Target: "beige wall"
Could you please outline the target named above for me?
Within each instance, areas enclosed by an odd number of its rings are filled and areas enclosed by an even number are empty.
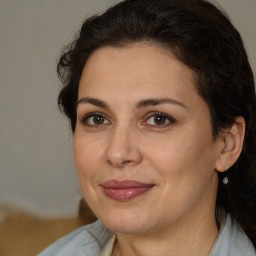
[[[57,94],[60,87],[56,75],[56,60],[60,52],[61,47],[71,40],[74,33],[79,27],[84,17],[103,9],[117,1],[111,0],[0,0],[0,36],[1,40],[0,65],[0,107],[1,115],[0,124],[1,138],[0,167],[0,216],[4,208],[10,208],[22,209],[43,217],[68,216],[76,214],[76,209],[80,195],[72,154],[72,137],[68,123],[64,117],[59,114],[56,103]],[[218,1],[228,12],[232,20],[241,32],[248,50],[253,68],[256,70],[256,53],[255,49],[256,41],[256,0],[220,0]]]

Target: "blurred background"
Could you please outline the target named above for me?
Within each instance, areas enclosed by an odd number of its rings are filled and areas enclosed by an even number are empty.
[[[101,11],[119,1],[114,0],[0,0],[0,37],[1,41],[0,62],[0,139],[1,143],[0,150],[0,255],[24,256],[35,255],[55,240],[81,225],[92,222],[95,218],[90,212],[82,198],[77,179],[72,150],[72,134],[67,120],[59,112],[56,101],[59,90],[61,86],[56,74],[56,66],[57,60],[63,46],[70,42],[85,18]],[[255,74],[256,66],[256,0],[219,0],[216,2],[227,11],[231,19],[242,35],[251,63]]]

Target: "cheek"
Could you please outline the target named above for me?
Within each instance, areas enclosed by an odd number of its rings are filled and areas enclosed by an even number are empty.
[[[76,135],[74,137],[73,147],[74,151],[74,157],[77,171],[80,182],[83,178],[85,183],[86,179],[87,178],[91,178],[95,175],[97,170],[99,169],[98,166],[100,162],[99,160],[101,153],[101,147],[99,143],[92,143],[82,136]]]
[[[206,143],[200,143],[194,140],[190,143],[182,143],[178,140],[172,140],[172,143],[167,141],[160,144],[155,144],[154,149],[150,152],[148,151],[150,162],[150,164],[161,178],[161,189],[162,193],[161,197],[163,210],[167,215],[177,216],[186,211],[197,201],[211,190],[212,176],[214,172],[214,156]],[[175,205],[175,208],[168,209],[164,208],[167,201],[171,205]]]
[[[192,134],[187,132],[183,134],[172,134],[164,140],[160,140],[156,141],[150,146],[145,147],[145,155],[151,164],[162,176],[165,180],[166,183],[170,182],[176,186],[186,183],[187,185],[190,181],[192,185],[197,179],[204,179],[206,183],[211,176],[214,170],[215,156],[214,149],[211,145],[211,136],[208,132],[204,134],[201,132],[196,131]]]
[[[74,156],[76,167],[78,177],[81,189],[85,199],[88,204],[96,215],[98,207],[96,206],[99,202],[98,201],[98,197],[97,190],[99,178],[99,170],[104,169],[100,166],[99,155],[100,151],[99,150],[99,145],[95,143],[90,143],[86,137],[75,135],[73,144],[74,152]]]

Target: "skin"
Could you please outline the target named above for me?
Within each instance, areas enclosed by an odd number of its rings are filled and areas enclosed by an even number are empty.
[[[223,138],[213,139],[208,106],[195,90],[195,77],[193,71],[176,59],[172,53],[158,46],[140,43],[121,48],[105,47],[97,50],[91,55],[84,68],[79,86],[76,129],[74,135],[74,155],[80,184],[86,201],[103,224],[118,235],[118,245],[114,255],[130,255],[208,255],[213,245],[218,233],[215,217],[215,204],[218,181],[216,169],[223,172],[230,163],[222,156],[227,144]],[[155,185],[149,191],[130,200],[122,202],[109,198],[104,192],[102,183],[111,179],[118,180],[134,180]],[[159,112],[169,116],[167,117],[159,116]],[[165,99],[154,105],[158,99]],[[98,119],[94,119],[96,111]]]

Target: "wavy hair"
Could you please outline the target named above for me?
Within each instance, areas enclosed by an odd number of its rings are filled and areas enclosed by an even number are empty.
[[[86,20],[73,42],[66,47],[59,60],[57,71],[64,86],[59,94],[58,103],[60,108],[70,120],[73,133],[76,127],[76,109],[78,94],[78,87],[83,68],[88,58],[96,49],[106,46],[122,47],[137,42],[146,42],[156,44],[168,49],[181,61],[196,73],[197,80],[196,85],[198,93],[208,105],[210,110],[213,138],[216,139],[220,131],[231,126],[236,116],[244,116],[246,123],[245,139],[242,152],[238,160],[230,169],[228,173],[230,182],[226,185],[222,185],[223,174],[219,173],[219,184],[216,205],[216,209],[223,208],[237,220],[256,246],[256,102],[254,78],[240,34],[234,27],[224,12],[205,0],[127,0],[117,4],[102,14],[94,16]]]

